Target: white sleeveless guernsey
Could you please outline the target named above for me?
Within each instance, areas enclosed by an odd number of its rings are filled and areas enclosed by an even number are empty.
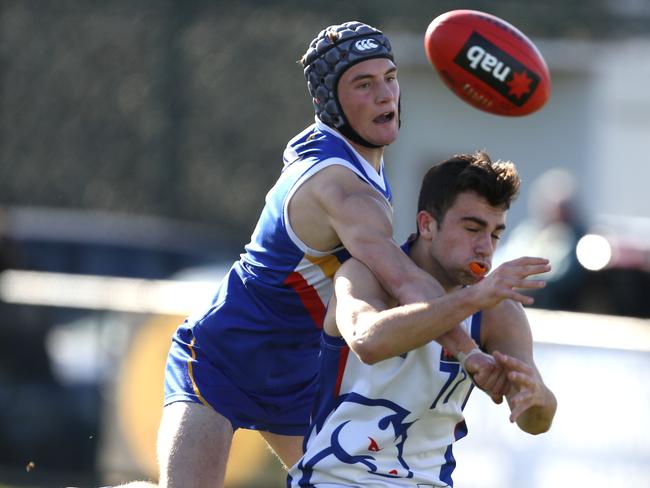
[[[289,471],[287,487],[412,487],[453,487],[451,476],[455,463],[452,451],[452,443],[465,436],[467,431],[462,412],[474,385],[456,359],[448,355],[435,340],[403,355],[382,361],[371,366],[363,363],[352,353],[343,339],[323,334],[321,348],[321,372],[318,398],[309,433],[305,438],[303,458]],[[480,312],[462,321],[461,326],[480,344]]]

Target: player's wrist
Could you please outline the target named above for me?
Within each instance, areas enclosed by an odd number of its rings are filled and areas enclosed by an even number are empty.
[[[481,350],[476,345],[474,348],[467,352],[459,351],[456,355],[456,357],[460,364],[462,368],[466,370],[466,366],[465,366],[468,359],[469,358],[474,355],[479,354],[483,354]]]

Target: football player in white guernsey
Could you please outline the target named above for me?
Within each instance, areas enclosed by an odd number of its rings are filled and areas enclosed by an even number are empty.
[[[319,340],[326,307],[333,290],[333,272],[351,255],[367,265],[386,289],[404,305],[430,301],[444,294],[443,287],[410,261],[393,239],[391,193],[384,171],[383,150],[397,138],[400,118],[400,90],[390,42],[381,31],[360,22],[353,21],[323,29],[311,43],[301,62],[316,113],[315,122],[290,140],[284,153],[284,167],[275,185],[269,191],[257,225],[244,252],[215,291],[214,300],[208,310],[198,310],[175,332],[166,367],[164,408],[158,436],[159,485],[164,487],[211,488],[222,486],[234,431],[239,428],[258,430],[284,464],[291,467],[300,457],[317,386]],[[462,326],[449,322],[428,324],[428,335],[437,338],[451,354],[462,357],[474,349],[474,342]],[[497,396],[503,383],[503,369],[490,355],[475,352],[466,361],[481,372],[475,380]],[[130,486],[156,486],[142,482]]]
[[[549,430],[556,410],[556,399],[544,382],[534,362],[531,331],[523,307],[534,301],[522,291],[543,288],[544,281],[535,276],[550,270],[548,259],[523,256],[488,272],[498,240],[505,229],[507,210],[518,192],[520,179],[512,162],[492,162],[485,152],[457,156],[433,167],[424,178],[418,206],[417,231],[401,248],[411,261],[432,276],[445,290],[444,297],[407,304],[385,287],[361,260],[348,259],[335,274],[335,291],[325,319],[321,350],[320,390],[309,433],[305,437],[303,458],[289,471],[288,487],[453,487],[452,474],[455,464],[451,445],[467,433],[462,411],[478,375],[467,360],[481,349],[492,355],[505,372],[506,383],[498,385],[510,407],[510,420],[531,435]],[[459,324],[477,341],[475,352],[455,358],[436,342],[429,324]],[[494,401],[500,403],[500,397],[491,392]]]

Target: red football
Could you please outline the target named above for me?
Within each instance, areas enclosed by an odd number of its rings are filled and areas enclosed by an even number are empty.
[[[490,113],[509,116],[520,116],[529,114],[541,108],[550,97],[551,85],[548,68],[539,50],[521,31],[498,17],[482,12],[471,10],[454,10],[436,17],[429,25],[424,38],[426,55],[447,86],[462,99],[477,108]]]

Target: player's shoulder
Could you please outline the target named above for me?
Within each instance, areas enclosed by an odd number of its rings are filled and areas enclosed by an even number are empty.
[[[325,199],[331,201],[339,199],[350,193],[365,193],[370,191],[368,184],[358,176],[358,174],[348,166],[340,164],[332,164],[323,168],[316,173],[305,183],[313,189],[315,193]]]
[[[500,315],[507,314],[513,314],[525,313],[525,309],[521,303],[515,300],[509,299],[504,299],[492,308],[488,310],[492,313]]]
[[[482,310],[482,326],[492,329],[504,329],[512,327],[528,327],[528,322],[525,310],[521,303],[507,298],[491,308]]]
[[[351,157],[350,149],[340,136],[324,127],[322,124],[316,123],[307,128],[290,140],[287,145],[295,154],[302,158],[309,157],[320,159],[326,159],[330,157],[341,157],[346,159]]]
[[[358,259],[354,257],[350,257],[340,266],[335,275],[336,278],[345,278],[353,283],[364,283],[368,284],[379,283],[377,279],[368,266]]]
[[[349,183],[362,183],[358,175],[350,166],[342,163],[346,162],[341,160],[341,164],[338,164],[333,160],[331,164],[325,167],[320,171],[318,173],[323,181],[326,181],[336,185],[345,185]]]
[[[346,294],[359,298],[368,299],[379,300],[391,306],[395,305],[393,298],[383,287],[373,272],[361,261],[351,256],[340,266],[335,275],[337,295],[340,295],[342,285],[344,287]]]

